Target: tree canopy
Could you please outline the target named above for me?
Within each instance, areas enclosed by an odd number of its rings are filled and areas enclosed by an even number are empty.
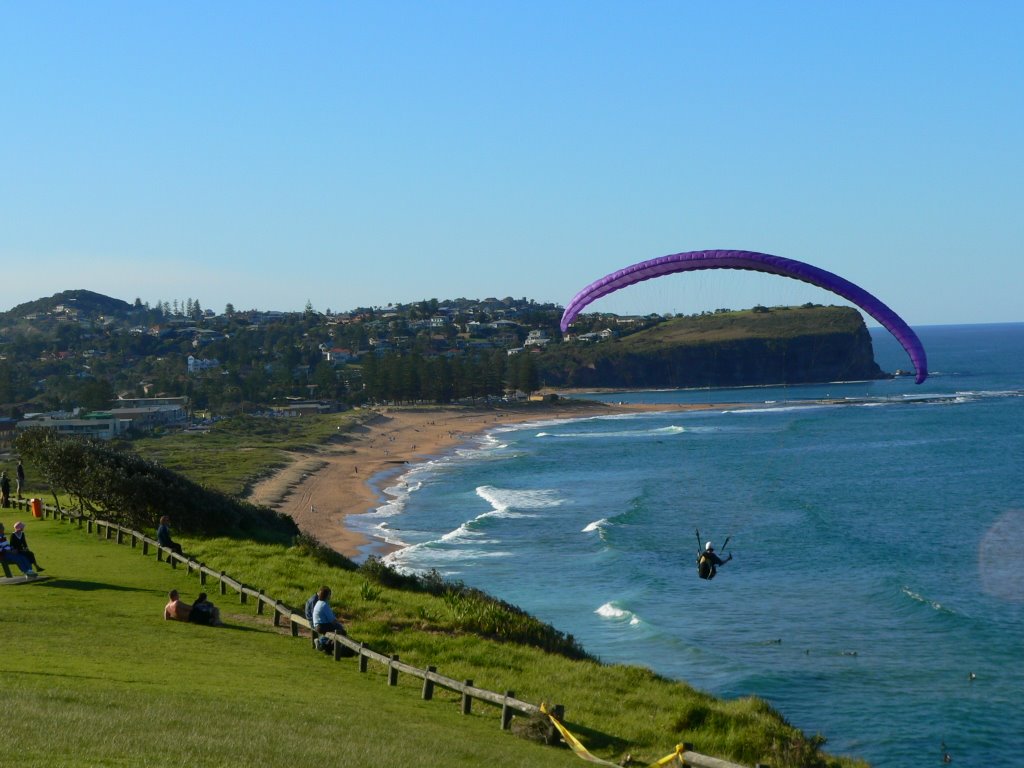
[[[291,519],[272,510],[241,501],[193,482],[181,475],[130,452],[97,440],[63,436],[51,429],[35,428],[23,431],[16,439],[16,449],[25,461],[36,468],[55,495],[61,491],[71,497],[84,515],[103,518],[139,529],[153,527],[163,514],[171,516],[177,529],[187,532],[211,535],[243,535],[254,538],[287,539],[299,534],[297,527]]]

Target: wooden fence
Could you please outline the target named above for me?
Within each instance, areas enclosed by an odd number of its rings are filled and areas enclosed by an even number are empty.
[[[56,520],[76,522],[90,532],[121,544],[128,542],[132,548],[141,548],[142,554],[148,556],[153,549],[159,562],[166,562],[173,568],[183,565],[188,576],[197,571],[201,585],[207,585],[210,579],[217,580],[220,595],[227,595],[229,589],[238,594],[240,604],[247,605],[250,598],[254,601],[257,615],[265,615],[268,609],[273,611],[274,626],[288,625],[292,636],[300,636],[300,629],[307,630],[315,647],[317,636],[304,614],[252,587],[206,565],[162,547],[156,540],[142,533],[111,522],[96,519],[43,504],[42,515]],[[515,698],[514,690],[499,693],[474,686],[471,679],[461,681],[439,674],[433,666],[422,669],[401,661],[398,655],[386,655],[373,650],[347,636],[332,632],[325,635],[333,641],[333,656],[336,661],[346,657],[343,648],[351,649],[357,661],[359,672],[367,673],[370,660],[386,668],[388,686],[397,686],[400,673],[423,680],[421,698],[431,700],[436,685],[461,695],[461,713],[469,715],[475,699],[501,708],[500,725],[502,730],[509,730],[514,712],[531,717],[544,714],[539,706]],[[677,752],[681,765],[697,768],[746,768],[740,765],[695,752],[686,744]],[[564,721],[564,706],[556,703],[549,713],[560,721]],[[32,512],[29,498],[10,502],[16,507]],[[758,763],[754,768],[769,768]]]

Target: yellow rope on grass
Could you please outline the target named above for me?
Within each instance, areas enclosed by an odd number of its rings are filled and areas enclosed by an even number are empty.
[[[590,753],[582,743],[541,703],[540,708],[541,713],[546,715],[568,745],[578,757],[592,763],[620,768],[620,764],[607,761],[597,757]],[[675,751],[652,764],[649,768],[662,768],[677,760],[682,766],[681,756],[683,749],[682,745],[677,745]]]

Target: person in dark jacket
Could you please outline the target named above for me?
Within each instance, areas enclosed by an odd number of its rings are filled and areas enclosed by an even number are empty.
[[[699,554],[698,559],[698,573],[700,578],[710,580],[714,578],[717,573],[717,567],[723,565],[732,559],[731,553],[728,558],[724,560],[719,557],[714,551],[713,543],[709,541],[705,545],[704,551]]]
[[[22,498],[22,491],[26,488],[25,483],[25,473],[23,463],[23,461],[19,459],[16,468],[16,493],[19,500]]]
[[[192,609],[188,620],[193,623],[215,626],[222,626],[219,609],[209,601],[205,592],[200,592],[192,606]]]
[[[31,568],[31,564],[24,555],[13,550],[11,545],[7,538],[3,524],[0,522],[0,560],[8,562],[13,562],[24,574],[28,578],[35,578],[38,574]]]
[[[30,564],[34,565],[36,572],[42,572],[46,570],[39,565],[33,551],[28,548],[27,542],[24,532],[25,527],[23,522],[17,522],[14,527],[14,531],[9,540],[12,550],[22,554]]]
[[[10,506],[10,479],[6,476],[6,471],[0,471],[0,506],[6,508]]]
[[[165,515],[160,518],[160,523],[156,531],[157,540],[160,546],[167,548],[180,555],[184,556],[181,545],[173,541],[169,528],[170,520],[169,516]]]

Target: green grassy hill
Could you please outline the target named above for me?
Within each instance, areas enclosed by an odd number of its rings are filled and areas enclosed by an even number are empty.
[[[619,343],[633,351],[672,346],[715,343],[753,338],[770,339],[786,339],[815,334],[856,334],[864,324],[859,311],[849,307],[825,306],[802,307],[780,307],[762,311],[746,310],[723,312],[692,317],[678,317],[623,338]]]
[[[457,695],[438,690],[433,701],[421,701],[419,680],[406,676],[389,688],[382,667],[361,675],[353,659],[337,661],[311,650],[307,639],[296,639],[232,595],[220,596],[215,585],[206,587],[228,626],[213,628],[162,621],[166,592],[174,586],[190,601],[201,588],[197,577],[67,523],[31,520],[28,534],[49,579],[0,587],[0,642],[5,654],[9,744],[17,744],[17,766],[272,766],[292,764],[478,766],[482,765],[563,766],[584,765],[566,749],[538,745],[499,730],[499,710],[477,702],[471,715],[461,716]],[[759,699],[723,702],[640,668],[571,660],[528,647],[492,641],[457,631],[457,602],[373,585],[363,573],[333,569],[299,548],[215,539],[183,541],[196,558],[297,607],[320,582],[333,585],[335,606],[355,638],[418,667],[435,665],[440,673],[496,691],[512,689],[521,700],[565,704],[567,725],[598,755],[618,762],[628,752],[645,765],[671,752],[677,742],[691,741],[699,751],[751,765],[859,765],[828,758]],[[14,514],[0,515],[9,528]]]
[[[871,338],[859,312],[851,307],[802,306],[719,312],[707,315],[675,318],[635,333],[616,338],[551,345],[536,359],[540,379],[550,387],[617,387],[621,388],[753,386],[875,379],[885,376],[874,360]]]
[[[49,580],[0,587],[0,645],[4,652],[7,756],[16,742],[17,766],[243,766],[324,765],[569,766],[577,759],[569,753],[527,742],[500,731],[495,709],[481,706],[470,717],[460,715],[457,702],[438,693],[434,702],[422,702],[411,680],[389,689],[381,669],[360,675],[353,661],[335,662],[247,607],[209,589],[228,626],[216,629],[162,620],[168,589],[178,587],[189,600],[200,590],[198,580],[125,546],[98,539],[65,522],[34,521],[29,524],[32,544]]]

